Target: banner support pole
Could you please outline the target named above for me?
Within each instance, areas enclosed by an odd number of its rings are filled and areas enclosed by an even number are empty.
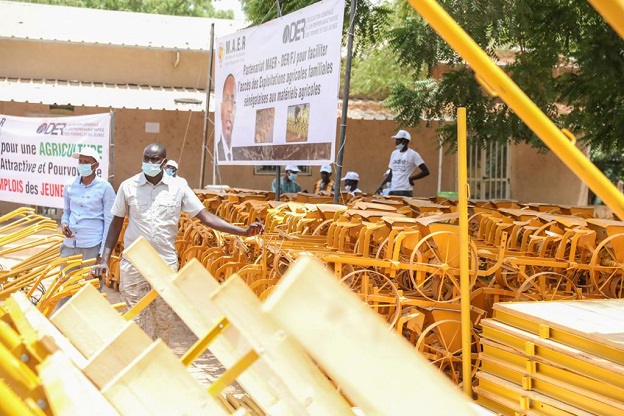
[[[340,195],[343,159],[344,155],[344,148],[346,140],[346,127],[348,112],[348,107],[350,84],[351,67],[354,31],[356,6],[357,0],[351,0],[350,11],[350,17],[348,33],[347,54],[346,60],[345,77],[343,92],[342,109],[340,129],[340,144],[338,149],[336,165],[336,180],[334,186],[334,194],[333,203],[338,204]]]
[[[206,92],[206,101],[204,123],[203,128],[200,169],[199,188],[203,190],[204,186],[205,163],[208,137],[209,111],[210,103],[210,92],[212,85],[212,73],[214,49],[214,23],[211,24],[210,36],[209,63],[207,71]],[[212,163],[213,167],[212,181],[213,185],[216,184],[216,158],[213,153]]]

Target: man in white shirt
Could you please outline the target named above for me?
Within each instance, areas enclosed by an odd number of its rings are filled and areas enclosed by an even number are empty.
[[[200,200],[190,188],[185,180],[165,174],[163,169],[168,160],[165,146],[154,143],[147,146],[143,153],[142,172],[122,182],[110,212],[113,216],[102,253],[101,264],[93,269],[94,275],[100,277],[107,270],[112,252],[121,232],[125,216],[129,220],[124,235],[124,247],[128,247],[141,236],[147,239],[169,266],[178,271],[178,259],[175,244],[181,212],[185,212],[206,226],[222,232],[243,236],[251,236],[263,232],[263,225],[255,222],[246,228],[240,228],[208,212]],[[168,344],[173,323],[174,313],[162,298],[158,297],[134,319],[152,339],[160,338]],[[132,307],[150,291],[151,286],[126,258],[122,257],[120,264],[120,295],[129,307]]]
[[[428,176],[430,172],[421,156],[415,150],[408,148],[412,137],[406,130],[399,130],[392,138],[396,140],[396,149],[392,152],[389,165],[390,172],[384,179],[375,192],[380,194],[385,183],[390,182],[390,190],[388,195],[411,197],[413,196],[413,189],[414,181]],[[417,166],[420,171],[416,175],[411,175]]]

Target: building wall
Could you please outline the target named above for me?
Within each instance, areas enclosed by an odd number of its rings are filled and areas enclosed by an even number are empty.
[[[144,147],[151,142],[159,142],[167,145],[169,158],[177,160],[180,164],[179,175],[187,179],[191,187],[199,187],[199,181],[203,124],[203,113],[171,111],[122,109],[115,111],[114,145],[113,156],[114,177],[111,182],[115,188],[125,179],[139,172]],[[512,145],[511,150],[511,198],[523,202],[537,202],[576,205],[583,203],[583,184],[553,153],[541,154],[526,145]],[[343,164],[343,175],[348,171],[357,171],[361,178],[359,186],[364,192],[372,193],[378,186],[388,165],[390,154],[396,143],[390,138],[399,127],[393,120],[349,120],[347,124],[347,135]],[[434,125],[409,130],[412,135],[412,147],[421,154],[432,175],[416,182],[414,196],[433,196],[437,193],[439,156]],[[273,176],[255,175],[253,166],[220,166],[220,184],[226,184],[232,187],[269,190]],[[0,102],[0,114],[19,116],[49,115],[48,105]],[[456,156],[444,154],[442,164],[441,191],[456,191]],[[300,175],[297,180],[305,190],[312,190],[314,182],[320,178],[318,166],[312,168],[312,176]],[[204,185],[212,184],[212,166],[210,154],[206,154]],[[74,115],[94,114],[109,111],[101,108],[76,107]],[[145,133],[145,126],[147,122],[160,124],[160,133]],[[336,123],[337,141],[339,137],[339,119]],[[212,149],[212,138],[208,142],[208,148]]]
[[[11,56],[11,59],[0,59],[0,76],[12,78],[25,78],[109,83],[114,84],[131,84],[174,87],[205,88],[207,79],[206,74],[209,63],[209,53],[196,51],[179,51],[111,46],[78,45],[63,43],[24,41],[6,41],[0,41],[0,49],[5,57]]]
[[[587,195],[587,188],[579,178],[552,152],[540,153],[526,144],[512,146],[510,167],[511,173],[511,183],[512,199],[524,202],[536,202],[569,205],[586,205]]]

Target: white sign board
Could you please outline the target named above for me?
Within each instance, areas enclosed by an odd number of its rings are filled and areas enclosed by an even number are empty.
[[[79,152],[84,145],[94,147],[100,155],[99,168],[95,171],[99,177],[108,178],[109,166],[109,151],[111,114],[98,114],[94,115],[65,117],[20,117],[0,115],[0,200],[30,205],[63,208],[63,188],[65,183],[74,179],[78,175],[77,170],[78,160],[71,157],[74,152]]]
[[[280,18],[217,40],[217,63],[215,71],[215,155],[219,164],[244,165],[293,163],[297,164],[320,165],[334,161],[338,94],[340,79],[341,44],[344,8],[344,0],[325,0]]]

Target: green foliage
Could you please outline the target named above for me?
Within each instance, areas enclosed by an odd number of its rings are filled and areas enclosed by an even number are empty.
[[[440,0],[441,4],[470,36],[492,57],[503,61],[504,69],[527,95],[559,126],[568,128],[578,136],[579,140],[606,154],[624,147],[624,92],[624,43],[585,0]],[[401,25],[390,31],[390,45],[397,55],[401,66],[411,68],[414,74],[426,73],[430,78],[443,62],[447,70],[440,79],[412,84],[400,82],[393,86],[388,102],[404,125],[418,126],[422,117],[430,119],[454,119],[457,106],[467,106],[469,138],[473,143],[484,145],[492,141],[526,142],[538,148],[544,144],[499,100],[486,95],[472,71],[413,10],[404,6]],[[456,126],[447,123],[441,129],[442,136],[448,145],[455,143]],[[504,60],[496,56],[505,50]]]
[[[358,55],[364,52],[368,48],[377,43],[384,37],[391,10],[383,5],[376,5],[369,0],[358,0],[355,18],[354,45],[354,54]],[[277,4],[277,0],[241,0],[242,9],[253,26],[254,25],[261,24],[278,17]],[[280,0],[281,10],[281,14],[285,15],[318,2],[315,0]],[[346,45],[347,34],[350,18],[349,14],[350,10],[350,0],[346,0],[343,30],[343,41]]]
[[[229,19],[234,19],[234,12],[230,10],[226,11],[219,11],[215,10],[211,0],[22,0],[26,2],[68,6],[121,11],[139,12],[168,15],[207,17]]]

